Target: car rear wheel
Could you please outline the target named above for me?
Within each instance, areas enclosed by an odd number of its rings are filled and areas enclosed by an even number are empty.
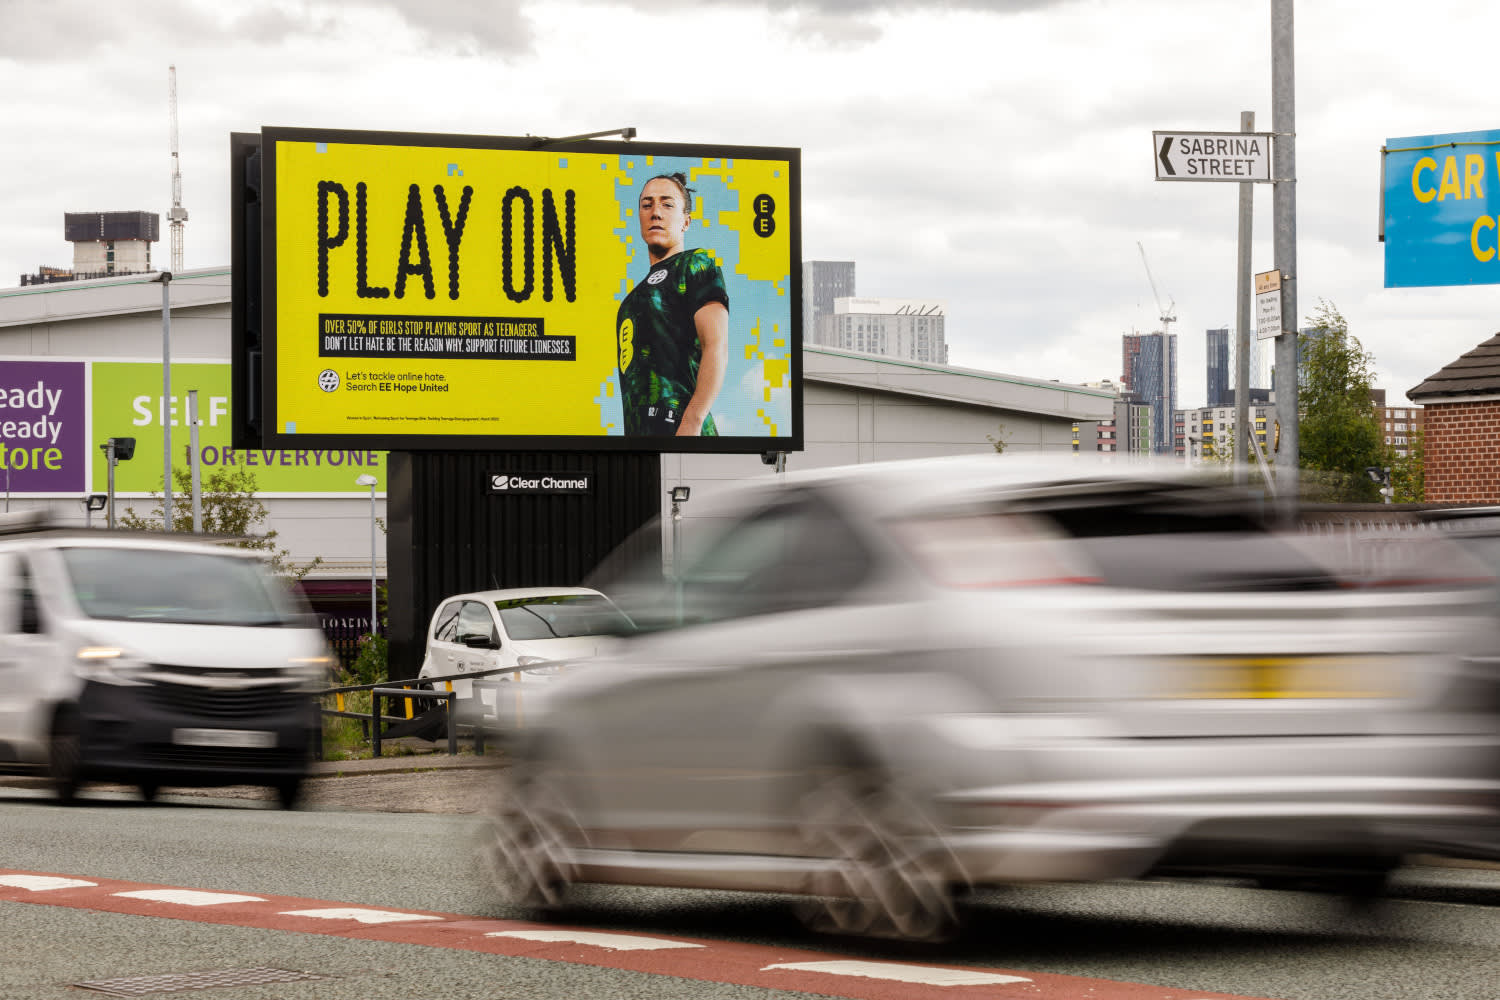
[[[842,768],[824,777],[801,799],[801,835],[808,856],[829,862],[808,878],[805,899],[798,904],[798,916],[807,927],[818,932],[923,942],[945,940],[958,926],[951,885],[958,868],[922,803],[901,790],[878,769]]]
[[[539,762],[520,761],[502,771],[481,846],[481,854],[502,903],[528,908],[560,907],[575,876],[572,848],[585,842],[575,814],[568,802],[556,772]]]

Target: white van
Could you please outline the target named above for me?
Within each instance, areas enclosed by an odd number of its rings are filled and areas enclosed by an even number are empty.
[[[90,779],[133,784],[148,801],[164,786],[266,785],[274,788],[283,807],[292,807],[322,737],[316,692],[327,684],[332,658],[323,634],[301,598],[267,570],[257,553],[185,535],[46,528],[28,515],[0,515],[0,772],[46,774],[65,803]]]

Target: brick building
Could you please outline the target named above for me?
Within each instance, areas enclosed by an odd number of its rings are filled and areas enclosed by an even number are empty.
[[[1421,406],[1388,406],[1386,402],[1386,390],[1371,388],[1371,395],[1375,408],[1376,419],[1382,427],[1385,445],[1391,448],[1394,455],[1400,458],[1407,457],[1418,435],[1424,433],[1424,412]]]
[[[1426,500],[1430,502],[1500,503],[1500,334],[1496,334],[1443,368],[1406,393],[1409,399],[1424,404],[1425,466]]]

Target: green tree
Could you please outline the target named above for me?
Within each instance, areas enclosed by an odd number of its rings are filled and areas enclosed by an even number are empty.
[[[1303,470],[1304,494],[1310,499],[1347,502],[1378,502],[1380,487],[1365,474],[1366,467],[1391,464],[1371,393],[1373,355],[1365,352],[1358,339],[1348,331],[1347,322],[1333,305],[1320,299],[1318,310],[1307,320],[1311,331],[1299,336],[1299,466]]]
[[[258,497],[255,476],[247,469],[218,467],[203,481],[200,500],[203,533],[234,539],[233,544],[265,553],[267,562],[274,572],[294,580],[300,580],[323,561],[320,555],[304,565],[291,562],[288,552],[276,546],[277,531],[259,531],[267,517],[267,510]],[[190,469],[174,468],[173,531],[189,534],[193,529]],[[146,516],[138,515],[134,508],[128,509],[117,521],[126,530],[161,530],[164,523],[163,496],[159,493],[153,493],[157,505]]]
[[[1391,461],[1391,478],[1394,491],[1393,502],[1402,503],[1425,502],[1425,431],[1418,430],[1408,434],[1408,450],[1406,456],[1394,456]]]

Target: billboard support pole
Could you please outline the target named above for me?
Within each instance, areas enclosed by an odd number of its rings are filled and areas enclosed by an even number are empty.
[[[1275,339],[1275,411],[1281,439],[1274,458],[1281,489],[1277,491],[1293,506],[1299,496],[1299,435],[1296,225],[1295,112],[1294,61],[1294,0],[1272,0],[1272,41],[1274,254],[1275,266],[1282,276],[1283,331]],[[1291,330],[1286,329],[1289,316]]]
[[[1249,420],[1250,295],[1251,241],[1253,225],[1253,182],[1239,183],[1236,294],[1236,430],[1233,448],[1234,484],[1244,486],[1248,481],[1247,444],[1254,432]],[[1242,111],[1240,117],[1241,133],[1254,132],[1254,111]]]
[[[187,414],[190,442],[188,459],[191,477],[192,529],[195,534],[202,532],[202,495],[199,440],[199,429],[197,403],[198,390],[192,389],[187,391]]]

